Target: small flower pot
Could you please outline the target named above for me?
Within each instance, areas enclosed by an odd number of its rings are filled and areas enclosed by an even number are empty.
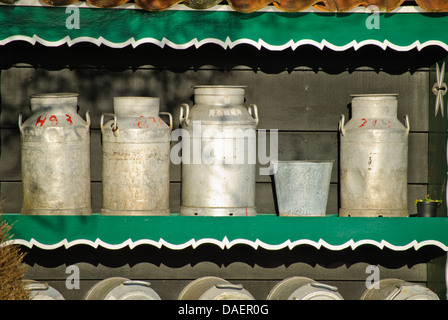
[[[422,201],[424,202],[418,202],[417,205],[417,216],[420,217],[436,217],[437,210],[438,206],[439,208],[440,202],[426,201]]]

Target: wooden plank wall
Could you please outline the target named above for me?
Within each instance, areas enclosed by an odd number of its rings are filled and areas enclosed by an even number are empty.
[[[179,104],[191,103],[192,85],[210,84],[247,85],[246,102],[257,104],[260,118],[258,129],[278,129],[279,160],[335,160],[328,203],[328,214],[338,214],[338,122],[342,113],[348,118],[351,93],[399,93],[398,118],[402,121],[405,114],[409,114],[411,131],[409,138],[408,205],[410,213],[414,213],[413,199],[426,195],[428,187],[428,123],[430,86],[429,68],[446,54],[443,50],[433,48],[403,53],[371,47],[341,52],[306,47],[274,53],[242,45],[228,51],[212,45],[197,49],[177,50],[147,46],[117,50],[83,44],[71,47],[47,48],[20,43],[13,43],[0,49],[1,116],[0,121],[0,189],[4,212],[17,213],[21,208],[20,144],[17,125],[18,113],[22,112],[25,119],[30,116],[28,94],[42,92],[79,92],[80,115],[89,110],[92,118],[91,145],[92,209],[98,213],[101,207],[101,139],[99,124],[101,113],[113,111],[112,100],[114,96],[131,95],[160,96],[162,111],[172,112],[175,120],[174,128],[178,126]],[[186,284],[200,276],[215,275],[246,286],[257,299],[264,299],[271,288],[279,281],[289,276],[300,275],[338,286],[345,299],[358,299],[365,288],[366,266],[372,264],[380,265],[382,278],[393,277],[415,282],[427,283],[427,261],[441,253],[427,252],[393,252],[370,247],[334,252],[303,247],[277,252],[254,250],[241,246],[223,252],[215,247],[203,246],[194,250],[174,251],[144,247],[114,251],[81,247],[49,251],[34,249],[27,253],[27,278],[48,282],[62,292],[67,299],[80,299],[93,284],[107,277],[118,276],[150,281],[163,299],[175,299]],[[274,197],[269,177],[257,175],[256,204],[259,213],[275,213]],[[180,166],[171,165],[171,212],[178,212],[180,204]],[[81,290],[68,290],[65,285],[66,266],[74,264],[80,267],[82,278]]]

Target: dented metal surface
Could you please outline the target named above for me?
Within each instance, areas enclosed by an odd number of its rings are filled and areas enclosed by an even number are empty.
[[[22,214],[37,214],[41,215],[54,214],[91,214],[90,173],[90,118],[88,112],[85,121],[77,114],[77,94],[65,93],[58,94],[37,94],[31,96],[31,109],[33,113],[22,125],[22,115],[19,116],[19,125],[21,141],[21,160],[23,201],[22,208]]]
[[[331,176],[333,165],[333,161],[273,161],[275,188],[279,216],[324,216],[326,213]]]
[[[167,125],[160,116],[159,107],[159,98],[145,97],[114,97],[114,114],[103,114],[101,118],[101,125],[103,148],[103,169],[102,173],[103,199],[101,214],[110,215],[170,215],[169,202],[170,126],[172,128],[172,121]],[[114,118],[103,124],[105,117]]]
[[[340,133],[340,192],[341,206],[339,216],[388,216],[403,217],[408,216],[407,201],[408,136],[409,132],[409,123],[407,115],[405,119],[406,127],[397,119],[397,97],[393,94],[388,95],[354,95],[352,101],[352,117],[346,125],[343,115],[339,125]]]

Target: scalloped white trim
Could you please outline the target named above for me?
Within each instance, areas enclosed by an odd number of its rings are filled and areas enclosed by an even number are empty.
[[[102,247],[111,250],[118,250],[127,247],[132,249],[140,245],[151,245],[160,248],[165,247],[172,250],[181,250],[190,247],[194,249],[203,244],[213,244],[223,249],[229,249],[234,246],[244,244],[256,249],[260,248],[270,250],[280,250],[285,248],[292,249],[297,246],[304,245],[310,245],[317,249],[324,248],[334,251],[338,251],[349,248],[353,250],[362,245],[372,245],[380,249],[387,248],[396,251],[405,251],[413,248],[417,250],[425,246],[435,246],[441,248],[443,251],[448,252],[448,246],[436,240],[427,240],[419,242],[414,240],[406,245],[398,246],[390,243],[384,240],[378,241],[367,239],[356,241],[351,240],[339,245],[333,245],[321,239],[317,242],[312,240],[304,239],[292,241],[288,240],[280,244],[272,245],[259,240],[253,241],[245,239],[237,239],[230,241],[225,236],[222,241],[211,238],[205,238],[197,240],[192,239],[182,244],[172,244],[162,239],[158,241],[147,239],[142,239],[134,242],[130,238],[120,244],[110,244],[99,239],[94,241],[83,239],[79,239],[71,241],[64,239],[57,243],[49,245],[41,243],[33,238],[29,241],[21,239],[16,239],[6,242],[5,245],[12,244],[22,245],[31,248],[35,246],[41,249],[48,250],[53,250],[63,247],[67,249],[76,245],[88,245],[94,248]]]
[[[294,50],[303,45],[312,45],[322,50],[328,48],[334,51],[344,51],[352,48],[355,50],[367,45],[376,45],[384,50],[388,48],[398,51],[407,51],[415,49],[419,51],[428,46],[439,46],[448,51],[448,44],[437,40],[432,40],[421,43],[417,41],[407,46],[402,46],[396,45],[387,40],[383,41],[373,40],[366,40],[359,42],[353,40],[345,45],[339,46],[332,44],[326,40],[318,41],[307,39],[300,40],[296,42],[291,40],[282,45],[272,45],[260,39],[257,41],[249,39],[240,39],[233,41],[228,37],[224,41],[214,38],[207,38],[199,41],[195,38],[184,44],[177,44],[165,38],[161,40],[153,38],[144,38],[136,41],[133,37],[124,42],[118,43],[112,42],[102,37],[97,38],[87,37],[80,37],[72,39],[68,36],[56,41],[48,41],[36,35],[32,37],[17,35],[0,40],[0,45],[4,45],[14,41],[25,41],[34,45],[37,43],[50,47],[56,47],[66,44],[69,46],[79,43],[86,42],[94,44],[98,46],[103,45],[113,48],[123,48],[130,45],[134,48],[142,44],[153,44],[162,48],[166,46],[176,49],[186,49],[192,47],[198,48],[206,44],[215,44],[220,46],[224,49],[231,49],[238,45],[243,44],[252,45],[258,49],[265,48],[272,51],[281,51],[290,48]]]

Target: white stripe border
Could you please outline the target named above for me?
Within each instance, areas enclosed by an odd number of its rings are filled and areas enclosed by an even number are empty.
[[[231,49],[240,44],[247,44],[255,47],[259,50],[263,48],[273,51],[281,51],[290,48],[294,50],[303,45],[312,45],[322,50],[328,48],[334,51],[344,51],[353,48],[355,51],[367,45],[374,45],[385,50],[388,48],[398,51],[407,51],[415,49],[419,51],[428,46],[439,46],[448,51],[448,45],[442,41],[432,40],[421,43],[418,40],[407,46],[402,46],[396,45],[387,40],[383,41],[375,40],[366,40],[359,42],[354,40],[347,44],[342,46],[335,45],[323,39],[321,42],[309,39],[305,39],[295,42],[291,40],[282,45],[272,45],[260,39],[257,41],[249,39],[240,39],[232,41],[229,37],[224,41],[214,38],[208,38],[201,40],[193,39],[186,43],[180,44],[175,43],[165,38],[161,40],[153,38],[145,38],[138,40],[131,38],[126,41],[119,43],[112,42],[102,37],[97,38],[87,37],[80,37],[72,39],[68,36],[56,41],[48,41],[36,35],[31,37],[20,35],[16,35],[0,40],[0,45],[5,45],[11,42],[18,41],[24,41],[34,45],[37,43],[50,47],[55,47],[67,44],[69,47],[79,43],[87,42],[98,46],[103,45],[113,48],[123,48],[127,46],[131,46],[135,48],[143,44],[153,44],[163,48],[166,46],[176,49],[187,49],[191,47],[198,48],[206,44],[215,44],[220,46],[224,49]]]
[[[204,244],[213,244],[223,249],[229,249],[236,245],[247,245],[255,249],[260,248],[270,250],[292,249],[301,245],[308,245],[318,249],[324,248],[334,251],[339,251],[350,248],[354,250],[363,245],[372,245],[380,249],[388,248],[394,251],[405,251],[411,249],[419,250],[421,248],[427,246],[435,246],[448,253],[448,246],[436,240],[426,240],[419,242],[414,240],[405,245],[398,246],[390,243],[384,240],[378,241],[366,239],[357,241],[350,240],[340,245],[332,245],[322,239],[316,242],[312,240],[302,239],[293,241],[287,240],[280,244],[274,245],[268,244],[258,239],[255,241],[244,239],[237,239],[230,241],[225,236],[222,241],[211,238],[205,238],[197,240],[192,239],[182,244],[172,244],[162,239],[158,241],[147,239],[142,239],[134,242],[131,238],[119,244],[110,244],[98,238],[94,241],[84,239],[80,239],[69,241],[66,239],[54,244],[44,244],[38,241],[33,238],[29,241],[21,239],[10,240],[3,245],[17,244],[15,245],[22,245],[29,248],[37,247],[46,250],[52,250],[64,247],[66,249],[70,248],[77,245],[87,245],[95,248],[102,247],[111,250],[118,250],[127,247],[132,249],[140,245],[150,245],[159,248],[165,247],[172,250],[181,250],[190,247],[194,249]]]

